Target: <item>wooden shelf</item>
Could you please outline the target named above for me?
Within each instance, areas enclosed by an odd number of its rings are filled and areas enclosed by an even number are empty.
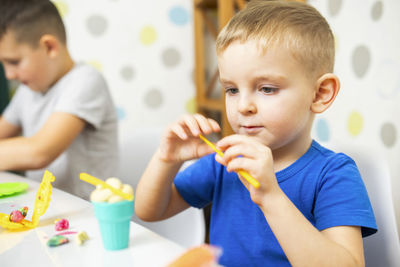
[[[219,122],[222,129],[222,137],[231,134],[232,132],[225,114],[225,101],[223,92],[220,98],[211,98],[212,90],[217,87],[218,75],[217,70],[209,81],[206,80],[205,41],[205,35],[206,31],[216,40],[218,33],[226,24],[229,21],[236,11],[244,7],[247,2],[244,0],[194,0],[194,27],[195,63],[195,73],[196,95],[197,112],[198,112],[207,116],[209,112],[219,113]],[[217,16],[217,24],[211,14],[216,12]]]

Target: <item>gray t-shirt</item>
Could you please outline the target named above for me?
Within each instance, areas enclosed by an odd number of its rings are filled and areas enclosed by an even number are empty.
[[[40,130],[53,112],[65,112],[76,116],[82,119],[87,123],[84,129],[68,148],[58,158],[45,168],[52,172],[56,179],[53,185],[63,190],[87,199],[94,187],[79,179],[79,173],[85,172],[102,179],[112,176],[116,176],[118,171],[118,126],[116,110],[106,83],[101,74],[96,70],[88,65],[82,64],[76,64],[74,68],[63,77],[45,93],[34,92],[24,85],[19,87],[11,102],[4,112],[3,117],[9,122],[22,128],[22,135],[26,137],[32,136]],[[40,182],[45,170],[26,171],[26,176]]]

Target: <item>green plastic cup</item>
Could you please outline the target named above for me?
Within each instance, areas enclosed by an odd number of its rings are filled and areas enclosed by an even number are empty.
[[[104,248],[107,250],[119,250],[127,248],[129,245],[129,241],[130,221],[134,210],[133,201],[124,201],[114,203],[100,202],[92,202],[94,206],[95,214],[98,220],[100,228]]]

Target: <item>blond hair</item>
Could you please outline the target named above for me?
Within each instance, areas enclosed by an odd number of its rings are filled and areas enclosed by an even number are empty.
[[[249,40],[257,40],[263,52],[276,48],[285,48],[289,50],[293,57],[297,60],[313,75],[320,75],[327,72],[333,72],[334,62],[334,38],[328,23],[322,15],[313,7],[307,4],[298,2],[281,1],[253,0],[248,3],[246,8],[237,13],[223,29],[218,36],[216,44],[217,54],[221,53],[231,44],[236,41],[243,43]]]

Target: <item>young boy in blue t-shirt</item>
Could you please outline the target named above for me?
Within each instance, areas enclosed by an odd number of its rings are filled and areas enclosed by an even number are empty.
[[[334,62],[334,38],[327,22],[316,9],[304,3],[280,1],[251,1],[245,9],[236,14],[219,35],[217,41],[218,64],[221,84],[225,91],[227,117],[235,134],[224,138],[215,145],[225,153],[223,157],[212,154],[212,150],[198,138],[200,134],[209,134],[221,130],[215,121],[198,114],[185,116],[168,127],[157,150],[140,181],[136,193],[135,210],[137,215],[144,220],[153,221],[168,218],[191,206],[202,208],[212,202],[210,229],[210,243],[224,248],[219,264],[230,266],[363,266],[364,262],[362,237],[376,232],[376,224],[367,193],[356,165],[352,159],[341,153],[337,154],[323,147],[311,138],[312,123],[316,114],[324,112],[333,102],[340,88],[338,77],[332,73]],[[245,170],[261,183],[259,188],[252,187],[245,179],[235,173],[239,170]],[[181,172],[177,173],[185,160],[201,158]]]

